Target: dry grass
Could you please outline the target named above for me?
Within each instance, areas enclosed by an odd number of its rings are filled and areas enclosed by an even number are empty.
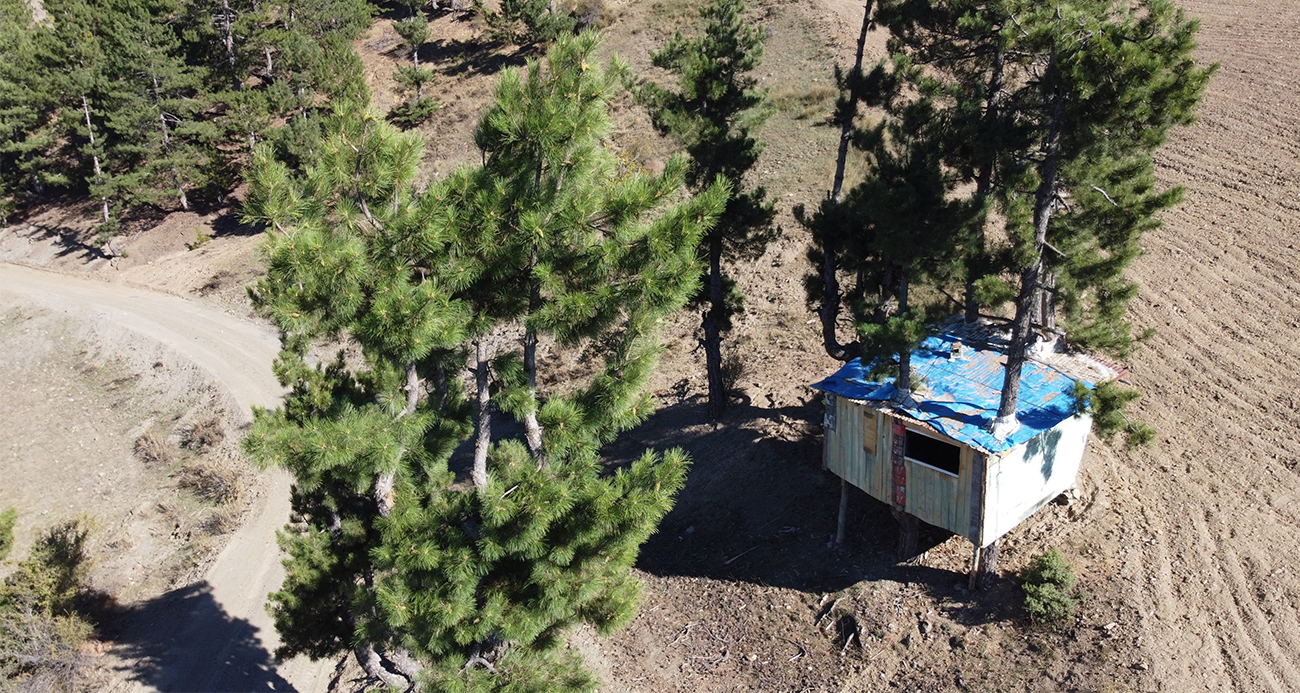
[[[147,432],[136,439],[134,446],[134,455],[149,466],[166,466],[171,464],[174,458],[171,448],[162,440],[151,433]]]
[[[698,24],[700,8],[704,5],[703,0],[653,0],[650,6],[648,20],[645,24],[666,35],[670,35],[679,30],[687,30]]]
[[[192,492],[201,499],[219,504],[224,504],[238,500],[244,489],[244,475],[229,460],[199,460],[183,466],[175,475],[179,486]]]
[[[217,536],[231,533],[239,527],[242,516],[241,508],[230,506],[225,506],[215,510],[212,514],[203,520],[200,526],[203,531],[212,536]]]
[[[219,444],[226,435],[219,418],[211,417],[196,422],[186,427],[182,434],[182,445],[187,449],[200,453],[208,450]]]
[[[786,83],[769,93],[769,103],[779,111],[788,113],[796,120],[812,120],[826,118],[832,115],[837,91],[833,87],[825,85],[810,86]]]
[[[610,11],[604,0],[578,0],[571,4],[571,13],[577,19],[579,28],[606,29],[617,19],[618,13]]]

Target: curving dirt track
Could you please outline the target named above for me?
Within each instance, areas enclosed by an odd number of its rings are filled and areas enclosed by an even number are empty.
[[[235,533],[208,572],[205,581],[179,595],[165,595],[154,608],[135,612],[125,625],[122,640],[139,643],[132,652],[148,662],[131,662],[131,654],[122,655],[129,680],[124,685],[188,691],[287,690],[313,691],[328,684],[328,664],[297,660],[275,664],[267,654],[276,646],[275,630],[264,607],[266,594],[279,587],[283,575],[274,533],[289,517],[288,474],[275,473],[248,521]],[[251,405],[275,406],[283,393],[269,367],[278,350],[278,339],[269,327],[240,318],[203,303],[124,284],[109,284],[0,262],[0,292],[18,295],[30,302],[86,319],[111,321],[161,343],[209,371],[239,402],[246,422]]]
[[[1140,415],[1157,427],[1161,437],[1154,448],[1130,455],[1098,446],[1088,464],[1103,512],[1078,530],[1074,537],[1097,548],[1115,572],[1107,588],[1139,611],[1135,642],[1151,664],[1151,685],[1162,690],[1300,691],[1300,489],[1300,394],[1294,372],[1300,361],[1297,226],[1300,215],[1300,55],[1300,5],[1262,1],[1184,0],[1181,5],[1201,20],[1199,57],[1222,64],[1206,93],[1197,124],[1177,133],[1160,158],[1162,179],[1187,186],[1186,201],[1168,215],[1165,228],[1149,236],[1134,275],[1143,290],[1133,310],[1136,324],[1159,330],[1130,364],[1136,384],[1145,392]]]

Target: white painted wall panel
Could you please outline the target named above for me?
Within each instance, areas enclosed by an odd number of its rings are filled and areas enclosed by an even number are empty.
[[[1008,532],[1048,502],[1075,484],[1091,427],[1091,416],[1066,418],[1055,427],[998,457],[990,456],[987,501],[982,544],[987,545]]]

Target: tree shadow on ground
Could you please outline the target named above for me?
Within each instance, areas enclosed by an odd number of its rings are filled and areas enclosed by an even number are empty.
[[[966,590],[967,575],[955,575],[952,571],[918,564],[902,564],[897,567],[895,579],[912,584],[918,584],[934,599],[938,610],[951,620],[967,627],[1006,621],[1009,615],[1017,614],[1022,595],[1016,584],[1008,579],[985,579],[979,590],[973,593]]]
[[[245,223],[242,219],[242,210],[239,205],[226,206],[212,221],[211,225],[214,237],[240,237],[253,236],[261,233],[266,229],[262,224]]]
[[[500,40],[486,39],[465,41],[449,39],[437,39],[423,45],[419,51],[421,63],[437,66],[437,71],[446,76],[459,76],[468,74],[483,75],[494,75],[509,67],[522,66],[528,58],[538,54],[534,48],[511,46]]]
[[[841,485],[837,476],[822,469],[821,404],[813,395],[794,405],[762,407],[744,398],[731,406],[717,424],[707,424],[702,397],[687,398],[663,409],[604,451],[612,464],[628,464],[648,449],[662,450],[680,446],[690,454],[694,464],[674,507],[642,549],[637,568],[653,575],[699,577],[723,581],[741,581],[814,593],[837,592],[864,580],[885,580],[920,584],[937,599],[952,604],[954,617],[973,622],[990,619],[1000,608],[1000,596],[985,606],[985,590],[974,600],[966,589],[967,574],[925,566],[926,553],[954,537],[950,532],[921,523],[917,558],[900,563],[897,558],[898,524],[887,505],[851,487],[845,545],[834,545]]]
[[[97,260],[105,260],[112,259],[105,252],[96,233],[92,231],[80,231],[66,227],[29,224],[27,232],[21,234],[34,242],[48,242],[57,247],[55,257],[62,258],[73,256],[84,264]]]
[[[674,507],[642,549],[636,568],[652,575],[690,577],[743,582],[821,594],[840,591],[863,581],[889,580],[918,585],[937,600],[953,620],[971,625],[997,620],[1015,597],[1013,586],[1000,580],[975,593],[968,591],[968,574],[927,565],[927,553],[954,538],[951,532],[921,523],[916,557],[900,562],[897,557],[898,525],[889,506],[851,487],[844,546],[834,545],[841,485],[839,478],[822,468],[822,407],[815,395],[787,406],[761,406],[744,397],[731,405],[718,423],[707,423],[704,397],[680,395],[639,426],[625,433],[602,451],[605,464],[611,469],[629,465],[648,449],[662,452],[680,446],[694,462]],[[472,439],[460,444],[449,462],[459,484],[467,488],[473,452]],[[493,417],[493,439],[523,438],[523,426],[498,412]]]
[[[207,582],[200,582],[165,593],[154,599],[120,609],[103,621],[114,643],[113,652],[122,662],[117,668],[131,680],[164,691],[290,691],[293,687],[275,671],[275,661],[257,638],[257,629],[247,620],[231,617],[216,601]]]

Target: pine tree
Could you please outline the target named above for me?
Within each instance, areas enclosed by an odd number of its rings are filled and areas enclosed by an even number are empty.
[[[797,222],[809,231],[813,240],[806,254],[815,271],[805,276],[805,288],[808,304],[816,310],[821,321],[823,347],[828,355],[837,360],[849,361],[862,355],[861,341],[840,343],[838,331],[840,313],[846,298],[851,309],[861,304],[860,297],[867,291],[867,268],[855,267],[856,260],[843,258],[841,231],[848,223],[844,201],[844,183],[850,147],[854,140],[859,110],[869,86],[863,67],[867,34],[872,25],[873,0],[867,0],[856,46],[854,66],[846,72],[837,64],[833,70],[839,93],[831,122],[840,129],[835,172],[831,189],[816,211],[810,215],[803,204],[795,205],[791,211]],[[843,272],[857,279],[847,293],[841,290],[839,275]]]
[[[475,5],[498,38],[520,45],[529,46],[540,43],[548,43],[573,32],[577,26],[577,19],[569,12],[560,11],[555,0],[501,0],[499,12],[488,9],[480,2]]]
[[[875,20],[890,31],[890,53],[926,69],[907,74],[911,88],[930,93],[951,125],[944,135],[944,162],[966,183],[973,186],[970,199],[982,206],[984,221],[976,224],[965,255],[964,317],[968,324],[979,320],[981,306],[1000,304],[1010,297],[1001,276],[1007,269],[1004,258],[991,251],[987,243],[989,216],[997,207],[996,197],[1010,169],[1018,165],[1015,155],[1027,149],[1032,132],[1017,114],[1017,77],[1025,68],[1025,56],[1014,49],[1016,26],[1012,17],[1013,3],[1008,0],[882,0]]]
[[[430,33],[429,25],[422,15],[418,15],[393,24],[394,28],[410,49],[411,65],[400,65],[393,77],[409,92],[415,92],[408,100],[394,108],[389,115],[389,120],[400,126],[408,129],[425,121],[435,113],[438,108],[437,102],[431,97],[425,97],[424,86],[433,80],[434,76],[431,70],[421,67],[419,59],[420,48],[428,40]]]
[[[996,306],[1014,297],[1015,312],[1003,396],[995,428],[1001,434],[1013,427],[1020,372],[1037,323],[1047,333],[1066,335],[1071,346],[1123,355],[1132,343],[1132,330],[1124,315],[1135,288],[1122,272],[1137,254],[1141,234],[1160,225],[1155,213],[1178,201],[1180,189],[1159,190],[1154,181],[1152,155],[1174,125],[1188,123],[1211,70],[1197,68],[1191,57],[1196,24],[1163,0],[1128,5],[1107,0],[1080,0],[1048,6],[1016,0],[884,0],[876,17],[891,33],[892,64],[910,69],[879,69],[867,76],[858,69],[842,82],[852,93],[850,105],[863,98],[895,118],[902,110],[928,100],[936,111],[933,122],[945,124],[926,133],[946,169],[972,192],[965,208],[974,215],[963,246],[966,319],[974,320],[982,303]],[[871,273],[853,266],[855,250],[844,246],[835,229],[853,225],[850,208],[831,201],[807,221],[821,247],[812,256],[821,271],[810,283],[810,301],[821,300],[828,353],[848,358],[861,352],[862,344],[840,345],[833,332],[839,297],[837,272],[857,273],[857,283],[848,293],[851,306],[860,305]],[[1019,279],[1017,286],[1006,286],[1007,276]],[[862,311],[855,308],[855,321],[863,322]]]
[[[1032,340],[1034,315],[1048,321],[1054,304],[1065,306],[1064,328],[1073,343],[1123,354],[1131,344],[1131,326],[1123,316],[1136,288],[1122,272],[1139,253],[1140,235],[1161,225],[1156,213],[1181,199],[1181,187],[1161,190],[1155,185],[1153,155],[1173,127],[1189,123],[1213,68],[1197,68],[1192,55],[1197,24],[1167,0],[1147,0],[1133,7],[1105,0],[1081,0],[1054,9],[1028,4],[1017,13],[1018,47],[1036,57],[1035,70],[1027,71],[1024,116],[1030,119],[1037,139],[1025,158],[1035,163],[1006,186],[1004,206],[1019,282],[1002,396],[994,429],[1001,435],[1014,428],[1020,374]]]
[[[186,63],[174,26],[179,22],[180,6],[169,0],[147,2],[107,2],[104,8],[104,37],[116,88],[108,104],[107,125],[113,136],[110,153],[124,171],[118,175],[131,202],[155,204],[173,198],[182,210],[190,209],[188,192],[206,185],[209,173],[207,142],[215,137],[215,131],[200,119],[205,105],[199,94],[204,81],[203,71]]]
[[[41,192],[51,177],[57,177],[58,173],[48,160],[47,153],[53,145],[50,129],[55,101],[46,67],[41,63],[38,52],[39,37],[46,29],[34,22],[29,8],[25,0],[0,0],[0,53],[5,59],[0,62],[0,226],[8,225],[12,214],[27,197]]]
[[[726,179],[734,191],[720,222],[705,239],[700,251],[708,262],[702,290],[696,301],[707,306],[702,318],[709,389],[707,413],[711,418],[720,417],[728,401],[723,372],[722,335],[730,330],[733,315],[741,309],[741,295],[723,269],[724,254],[728,261],[758,258],[779,232],[774,225],[775,209],[762,187],[743,188],[744,179],[762,152],[762,145],[750,134],[765,120],[764,97],[751,73],[762,63],[764,28],[746,22],[744,0],[715,0],[700,11],[705,23],[704,35],[688,39],[679,32],[653,57],[654,64],[679,76],[676,92],[645,83],[641,92],[651,105],[654,122],[659,131],[673,135],[685,146],[692,160],[689,182],[696,190],[713,184],[716,178]]]
[[[684,161],[673,162],[661,177],[622,169],[602,141],[609,127],[604,107],[621,71],[594,65],[595,35],[558,40],[545,60],[503,75],[495,103],[476,132],[486,162],[422,189],[415,183],[420,141],[356,110],[329,118],[306,176],[297,176],[262,145],[252,170],[248,214],[270,228],[268,276],[253,295],[282,329],[284,347],[276,372],[291,391],[282,410],[259,413],[247,446],[254,457],[295,472],[294,509],[301,522],[281,538],[290,557],[285,585],[272,599],[283,655],[305,653],[318,657],[351,649],[372,676],[398,689],[534,691],[591,690],[595,682],[559,644],[564,627],[584,621],[608,632],[634,615],[638,586],[627,570],[682,484],[688,461],[680,451],[647,455],[627,469],[606,475],[599,464],[599,446],[651,413],[645,389],[657,352],[656,325],[686,302],[697,282],[694,248],[725,202],[725,186],[683,200]],[[551,335],[561,347],[585,348],[597,361],[592,377],[563,392],[540,393],[525,368],[528,337],[516,350],[491,358],[486,349],[491,333],[522,322],[526,333]],[[457,484],[447,462],[476,417],[455,376],[472,342],[479,440],[470,488]],[[491,438],[491,406],[521,418],[533,411],[542,430],[544,457],[518,440]],[[343,358],[313,368],[306,358],[313,344],[341,335],[360,345],[365,365],[349,367]]]
[[[906,403],[911,393],[910,355],[930,331],[934,315],[944,315],[944,305],[930,306],[913,299],[913,285],[941,286],[961,275],[962,250],[972,227],[978,223],[979,204],[956,198],[953,192],[958,182],[942,164],[944,130],[951,125],[940,118],[929,98],[920,98],[901,108],[886,108],[898,114],[857,135],[857,146],[867,154],[868,167],[864,181],[850,189],[838,219],[845,224],[839,228],[847,262],[861,275],[882,277],[874,302],[863,292],[854,307],[863,358],[883,363],[885,358],[897,358],[896,399]],[[905,62],[897,68],[905,73],[909,68]],[[888,80],[897,86],[903,81]]]
[[[56,132],[60,135],[66,159],[78,162],[71,177],[85,182],[92,198],[99,201],[101,230],[111,231],[116,223],[112,215],[112,206],[121,199],[124,182],[109,165],[107,120],[114,87],[107,48],[103,39],[105,14],[101,8],[87,0],[52,0],[44,6],[54,26],[40,35],[39,59],[49,70],[49,84],[59,111]]]

